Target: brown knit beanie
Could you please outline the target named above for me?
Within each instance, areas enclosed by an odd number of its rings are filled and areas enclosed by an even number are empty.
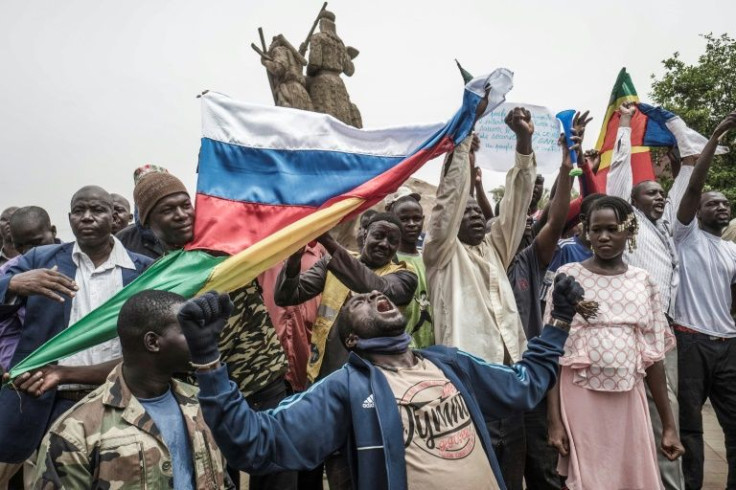
[[[165,197],[179,193],[188,193],[187,189],[178,178],[168,173],[154,172],[142,176],[136,184],[134,188],[134,202],[137,207],[141,224],[146,225],[148,216],[157,203],[159,201]]]

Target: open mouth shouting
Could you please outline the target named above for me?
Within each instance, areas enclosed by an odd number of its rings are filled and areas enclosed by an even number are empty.
[[[379,313],[384,313],[391,312],[397,308],[384,296],[379,296],[376,300],[375,304],[376,308]]]

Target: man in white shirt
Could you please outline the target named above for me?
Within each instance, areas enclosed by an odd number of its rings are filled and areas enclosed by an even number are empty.
[[[471,177],[469,154],[472,137],[468,137],[455,151],[444,168],[430,222],[427,241],[423,253],[434,316],[435,342],[441,345],[456,347],[478,356],[488,362],[509,364],[518,362],[526,348],[526,339],[506,270],[515,255],[526,225],[526,215],[532,196],[536,172],[536,164],[531,144],[534,127],[529,111],[515,107],[506,118],[506,123],[516,135],[516,163],[506,176],[505,194],[500,206],[499,217],[492,222],[490,232],[486,235],[486,221],[476,200],[469,196]],[[487,421],[508,489],[520,488],[524,463],[523,415],[500,420]]]
[[[126,251],[120,242],[111,235],[112,215],[112,198],[103,188],[87,185],[72,196],[69,221],[77,242],[35,248],[25,255],[0,278],[0,301],[7,304],[22,300],[26,303],[25,325],[11,363],[11,367],[69,325],[103,303],[142,272],[152,261],[148,258]],[[89,393],[90,387],[102,384],[120,357],[119,343],[115,340],[87,350],[63,361],[20,376],[13,382],[21,394],[7,385],[0,392],[0,460],[0,465],[0,486],[7,474],[12,475],[39,445],[47,427],[60,415]]]
[[[731,314],[733,308],[732,297],[736,280],[736,244],[722,239],[721,234],[731,218],[730,202],[718,191],[702,192],[710,165],[720,138],[729,131],[736,128],[736,110],[720,123],[707,143],[694,168],[689,184],[678,209],[674,229],[674,237],[681,263],[681,281],[676,302],[674,328],[678,345],[680,423],[681,439],[686,451],[683,457],[683,468],[686,489],[701,489],[703,480],[704,447],[703,442],[702,407],[706,399],[710,399],[725,436],[726,454],[729,470],[727,488],[736,488],[736,325]]]
[[[665,314],[671,319],[674,315],[675,300],[680,279],[679,261],[672,236],[673,221],[693,171],[694,157],[689,155],[684,159],[668,196],[659,183],[651,180],[634,184],[631,163],[631,121],[637,109],[634,103],[623,103],[619,109],[621,117],[606,185],[607,194],[631,201],[639,226],[636,241],[636,248],[624,252],[625,263],[646,270],[658,286]],[[683,490],[684,483],[680,458],[671,462],[661,451],[658,455],[658,462],[662,479],[667,490]],[[667,352],[665,360],[668,393],[674,416],[678,418],[677,388],[678,384],[677,359],[677,348]],[[662,425],[653,399],[648,391],[649,409],[656,442],[659,446],[662,435]]]

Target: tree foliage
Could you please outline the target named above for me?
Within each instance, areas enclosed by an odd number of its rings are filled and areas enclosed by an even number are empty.
[[[688,64],[681,60],[677,51],[671,57],[662,61],[666,72],[659,80],[653,75],[651,98],[658,104],[678,115],[693,129],[708,137],[723,118],[736,109],[736,41],[725,33],[718,37],[711,33],[700,36],[706,41],[705,51],[694,64]],[[716,158],[711,167],[707,182],[710,188],[722,191],[732,202],[736,203],[736,145],[728,145],[732,147],[730,153]]]

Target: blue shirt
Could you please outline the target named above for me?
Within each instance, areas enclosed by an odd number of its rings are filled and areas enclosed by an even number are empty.
[[[550,287],[552,286],[557,269],[561,266],[570,263],[577,262],[581,262],[593,256],[593,252],[583,244],[577,235],[574,237],[558,241],[557,248],[545,274],[542,289],[540,296],[541,300],[545,301]]]
[[[170,389],[165,393],[158,397],[147,399],[138,398],[138,400],[153,420],[171,454],[174,485],[175,490],[194,490],[193,460],[189,438],[184,419],[178,404]]]

